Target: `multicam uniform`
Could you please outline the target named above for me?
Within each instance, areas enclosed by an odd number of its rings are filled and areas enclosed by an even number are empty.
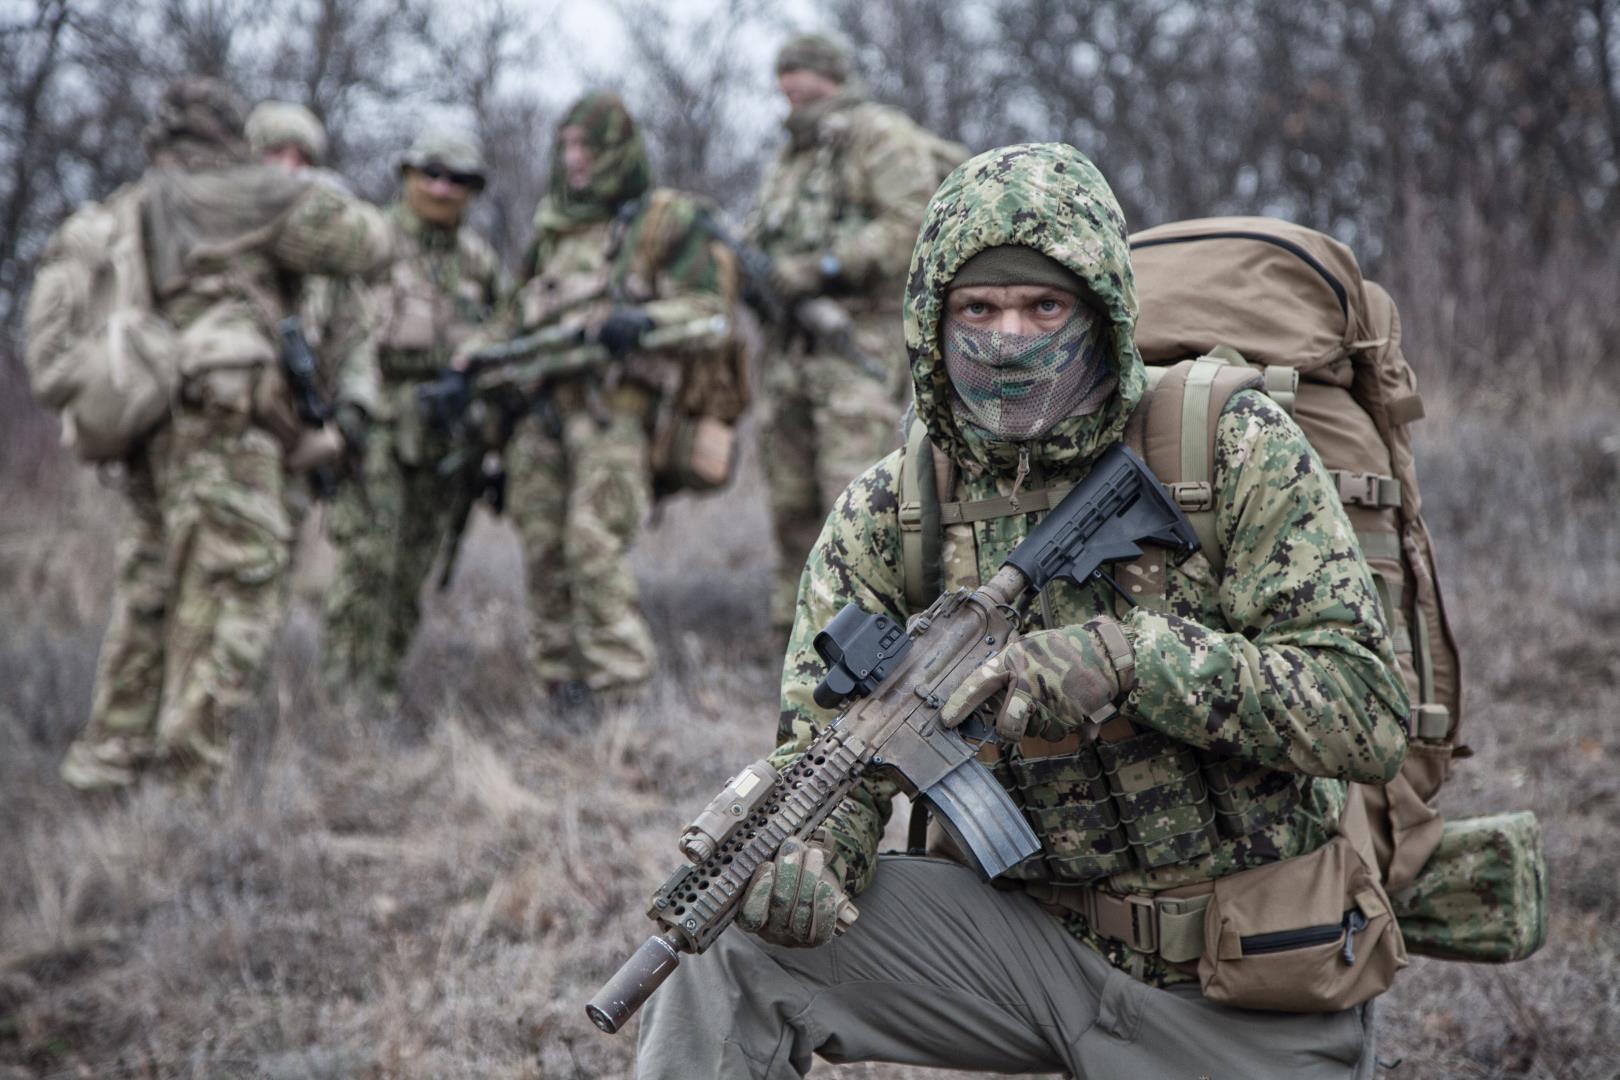
[[[942,859],[875,856],[895,785],[870,779],[837,809],[820,837],[836,873],[859,899],[860,916],[848,933],[817,949],[784,949],[732,932],[682,969],[648,1005],[638,1076],[801,1076],[817,1051],[832,1060],[876,1059],[1011,1072],[1069,1071],[1073,1075],[1372,1076],[1370,1028],[1359,1009],[1313,1015],[1247,1012],[1205,1002],[1188,970],[1101,934],[1078,912],[1037,907],[1062,885],[1091,885],[1142,898],[1314,850],[1325,842],[1345,803],[1346,780],[1382,783],[1403,760],[1406,700],[1372,582],[1331,482],[1293,422],[1266,398],[1247,390],[1234,395],[1218,423],[1214,498],[1226,566],[1218,576],[1202,553],[1163,572],[1162,598],[1127,609],[1105,584],[1049,586],[1025,628],[1076,627],[1102,615],[1117,619],[1135,656],[1135,685],[1095,742],[1076,729],[1053,740],[1029,736],[994,759],[993,771],[1039,835],[1043,852],[990,885]],[[933,439],[961,468],[954,499],[981,500],[1080,479],[1103,449],[1120,439],[1147,383],[1131,334],[1137,310],[1122,217],[1107,183],[1077,150],[1049,144],[990,151],[955,171],[934,198],[913,262],[904,323],[919,414]],[[1117,392],[1097,413],[1060,420],[1047,434],[1016,444],[957,421],[940,344],[944,295],[959,268],[976,253],[1002,244],[1036,248],[1081,276],[1111,325]],[[811,639],[848,601],[904,622],[899,454],[866,471],[839,499],[809,559],[784,673],[778,761],[791,758],[832,715],[813,704],[812,690],[824,670]],[[942,558],[951,588],[987,581],[1041,515],[1017,514],[947,527]],[[1079,674],[1070,658],[1028,649],[1025,681],[1062,700]]]
[[[320,184],[245,160],[240,114],[221,130],[218,118],[229,115],[228,92],[210,80],[187,80],[166,96],[153,145],[157,162],[143,178],[147,257],[160,311],[182,333],[184,385],[171,419],[128,462],[126,490],[131,506],[121,539],[112,620],[101,652],[89,727],[73,745],[63,766],[64,780],[84,789],[133,783],[140,769],[156,760],[200,781],[210,778],[226,760],[228,721],[248,698],[279,625],[292,533],[284,498],[283,444],[262,425],[264,391],[277,363],[273,321],[293,304],[303,274],[362,274],[385,260],[391,244],[379,212]]]
[[[789,117],[789,139],[767,169],[746,237],[774,260],[830,257],[838,268],[825,286],[853,317],[856,344],[883,376],[824,346],[810,350],[804,341],[790,342],[782,355],[768,357],[763,381],[767,408],[762,433],[762,451],[781,562],[772,614],[784,626],[790,617],[802,563],[832,503],[854,477],[894,447],[906,390],[898,316],[906,266],[924,209],[941,173],[936,160],[942,141],[917,126],[898,110],[866,100],[857,90],[847,88],[834,97],[796,111]]]
[[[662,396],[671,392],[689,356],[632,351],[607,369],[557,382],[517,428],[508,455],[510,478],[509,511],[523,539],[530,605],[532,653],[536,674],[551,687],[577,682],[594,691],[633,692],[652,675],[655,648],[637,603],[637,587],[624,559],[651,501],[649,434]],[[705,220],[710,208],[691,197],[668,189],[649,190],[649,169],[640,136],[617,96],[593,93],[576,104],[558,127],[581,127],[594,160],[589,187],[569,187],[558,148],[549,193],[537,208],[533,251],[512,307],[521,333],[568,322],[593,331],[616,309],[634,308],[648,316],[648,330],[731,313],[735,271]]]
[[[447,368],[456,349],[474,335],[491,313],[502,287],[499,265],[491,247],[468,227],[444,228],[427,225],[402,203],[387,211],[398,253],[384,280],[373,290],[382,390],[367,446],[361,483],[345,485],[328,516],[329,533],[339,554],[325,616],[323,671],[329,686],[363,685],[389,696],[397,690],[399,669],[420,617],[419,593],[437,555],[455,493],[438,468],[450,447],[444,434],[421,422],[415,390]]]

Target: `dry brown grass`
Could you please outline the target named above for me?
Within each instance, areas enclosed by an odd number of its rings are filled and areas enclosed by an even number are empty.
[[[766,750],[774,730],[776,664],[763,620],[767,535],[756,481],[706,503],[672,506],[636,558],[665,662],[651,702],[588,722],[551,715],[536,701],[522,664],[517,546],[504,528],[481,526],[454,592],[435,599],[414,659],[403,717],[323,702],[312,686],[317,630],[307,603],[295,607],[259,707],[243,723],[227,784],[203,801],[148,787],[126,800],[89,806],[56,783],[55,764],[84,716],[110,576],[116,500],[32,440],[33,466],[20,468],[14,436],[0,478],[0,862],[0,1077],[628,1077],[633,1036],[602,1037],[586,1023],[580,1004],[647,930],[641,906],[674,857],[675,832],[736,766]],[[1533,807],[1545,826],[1555,906],[1550,944],[1533,960],[1502,969],[1418,961],[1380,1005],[1384,1059],[1403,1059],[1393,1077],[1612,1077],[1620,1072],[1620,898],[1610,833],[1619,820],[1620,540],[1613,508],[1620,493],[1620,414],[1607,396],[1467,409],[1440,401],[1425,429],[1421,465],[1453,615],[1467,655],[1475,757],[1444,797],[1450,810]],[[875,1066],[817,1070],[835,1077],[918,1077],[941,1074]]]

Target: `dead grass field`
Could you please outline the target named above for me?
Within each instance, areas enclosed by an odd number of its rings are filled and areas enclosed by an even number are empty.
[[[453,593],[434,598],[399,718],[324,703],[313,686],[318,633],[307,599],[295,606],[259,707],[243,722],[227,784],[203,801],[148,787],[128,799],[88,805],[56,782],[55,765],[85,715],[109,586],[118,497],[46,452],[32,420],[0,435],[0,781],[0,1077],[250,1078],[629,1077],[634,1033],[602,1037],[586,1021],[580,1004],[647,930],[642,905],[675,858],[675,834],[736,767],[767,750],[774,731],[776,664],[762,614],[770,557],[757,480],[707,502],[673,506],[642,543],[636,562],[665,663],[651,701],[588,723],[547,714],[524,673],[516,543],[502,526],[482,524]],[[1420,467],[1469,680],[1472,759],[1443,797],[1450,812],[1532,807],[1543,821],[1555,903],[1549,945],[1530,962],[1498,969],[1417,960],[1379,1005],[1383,1057],[1393,1078],[1620,1077],[1620,630],[1620,407],[1609,393],[1462,406],[1441,396],[1423,427]],[[818,1069],[817,1076],[913,1078],[941,1074],[877,1066]]]

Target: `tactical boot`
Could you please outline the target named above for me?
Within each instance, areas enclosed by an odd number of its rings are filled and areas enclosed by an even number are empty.
[[[145,740],[117,737],[94,743],[79,740],[72,744],[60,768],[61,779],[71,787],[85,793],[131,789],[139,779],[142,769],[151,759],[151,751]]]

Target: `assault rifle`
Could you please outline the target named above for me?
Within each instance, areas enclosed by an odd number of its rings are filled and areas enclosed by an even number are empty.
[[[426,424],[452,435],[452,448],[437,468],[445,478],[459,476],[443,562],[436,587],[442,591],[450,584],[462,537],[474,505],[482,499],[497,516],[504,511],[506,476],[501,456],[522,414],[545,406],[551,388],[564,379],[606,369],[614,357],[579,324],[560,324],[470,352],[462,365],[417,388],[418,407]],[[637,352],[710,348],[721,344],[731,333],[731,321],[721,314],[650,330],[637,345]]]
[[[976,715],[956,729],[940,727],[940,709],[956,687],[1014,637],[1032,601],[1053,580],[1113,582],[1103,565],[1140,556],[1143,542],[1164,545],[1183,559],[1199,549],[1193,527],[1139,457],[1120,443],[1104,453],[1087,476],[1032,530],[987,584],[944,594],[904,628],[888,617],[846,605],[813,641],[828,668],[813,697],[824,710],[846,706],[783,771],[760,759],[736,775],[684,832],[677,845],[687,861],[655,891],[647,915],[660,927],[585,1005],[589,1017],[602,1032],[616,1033],[677,966],[682,953],[701,953],[732,923],[756,869],[775,858],[785,840],[810,836],[870,770],[892,769],[906,789],[922,799],[985,878],[993,878],[1039,851],[1040,844],[1026,820],[987,767],[977,760],[975,743],[994,738],[994,729]]]
[[[311,428],[320,428],[333,417],[333,409],[319,390],[317,360],[304,334],[300,316],[292,315],[279,320],[277,330],[281,345],[280,359],[291,394],[295,411],[301,422]]]
[[[733,253],[741,281],[741,297],[761,321],[788,343],[802,337],[812,349],[823,348],[841,355],[876,380],[887,381],[890,375],[883,366],[861,348],[855,337],[853,321],[842,305],[830,297],[815,297],[790,303],[778,291],[771,278],[771,258],[761,250],[736,238],[711,216],[705,214],[704,223],[711,236]]]
[[[297,314],[280,319],[276,328],[280,343],[279,357],[297,417],[304,426],[317,431],[334,418],[335,410],[322,393],[318,383],[318,362],[304,334],[301,319]],[[336,489],[342,474],[331,465],[322,465],[309,470],[309,481],[316,497],[327,500]],[[347,465],[359,476],[360,463],[349,459]],[[353,457],[354,449],[345,444],[345,458]]]

